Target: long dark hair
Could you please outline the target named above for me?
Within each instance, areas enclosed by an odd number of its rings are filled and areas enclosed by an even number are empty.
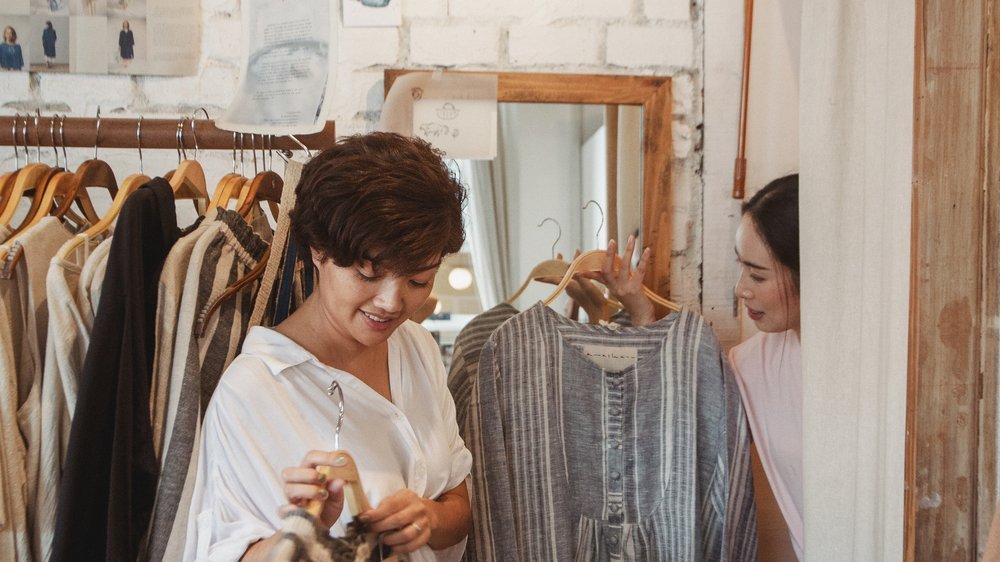
[[[778,262],[789,269],[792,274],[796,294],[799,290],[800,280],[798,185],[798,174],[791,174],[771,181],[742,206],[742,213],[750,217],[757,231],[763,239]]]

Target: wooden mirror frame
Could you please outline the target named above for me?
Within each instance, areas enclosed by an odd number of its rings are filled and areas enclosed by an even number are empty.
[[[497,102],[617,105],[634,105],[643,107],[643,201],[642,234],[644,243],[655,249],[653,255],[666,256],[659,260],[653,259],[645,279],[645,284],[662,297],[670,297],[670,256],[672,252],[672,163],[673,159],[672,138],[672,101],[671,78],[663,76],[602,75],[505,72],[479,72],[447,71],[453,73],[495,74],[498,78]],[[395,80],[402,75],[414,72],[431,72],[433,69],[387,69],[384,73],[384,93],[386,97]]]

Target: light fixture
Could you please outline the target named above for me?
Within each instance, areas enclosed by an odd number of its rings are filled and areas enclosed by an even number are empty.
[[[467,268],[461,267],[456,267],[449,272],[448,277],[449,285],[456,290],[464,290],[469,288],[472,283],[472,274]]]

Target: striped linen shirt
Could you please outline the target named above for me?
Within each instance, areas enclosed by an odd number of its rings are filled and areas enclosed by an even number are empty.
[[[478,420],[478,432],[467,441],[473,453],[474,545],[476,560],[684,560],[756,560],[756,523],[750,467],[747,423],[735,381],[712,331],[698,314],[684,311],[642,328],[579,324],[539,304],[498,327],[483,349],[468,412]]]

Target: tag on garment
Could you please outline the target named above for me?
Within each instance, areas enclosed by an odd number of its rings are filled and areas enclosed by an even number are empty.
[[[638,358],[638,348],[632,347],[605,346],[599,345],[583,345],[581,350],[590,360],[603,369],[609,371],[620,371],[635,364]]]

